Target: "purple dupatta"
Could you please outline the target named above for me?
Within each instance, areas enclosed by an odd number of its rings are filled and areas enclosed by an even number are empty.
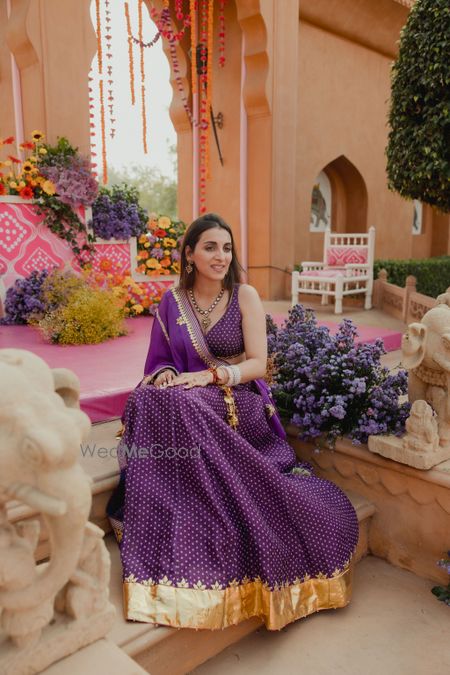
[[[228,361],[216,357],[211,352],[187,296],[186,291],[175,286],[166,291],[156,312],[147,356],[143,375],[151,375],[153,380],[163,369],[170,368],[177,374],[184,372],[196,372],[214,366],[227,365]],[[263,378],[253,380],[263,399],[269,424],[273,432],[281,438],[286,438],[286,434],[275,406],[269,386]]]

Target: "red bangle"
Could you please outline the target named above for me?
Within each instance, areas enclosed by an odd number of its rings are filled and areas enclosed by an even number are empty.
[[[212,384],[217,384],[219,380],[219,378],[216,367],[212,367],[208,368],[208,372],[211,372],[213,375],[213,379]]]

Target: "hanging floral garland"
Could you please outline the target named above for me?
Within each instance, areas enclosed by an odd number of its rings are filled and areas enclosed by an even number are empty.
[[[131,23],[128,2],[125,2],[124,5],[126,24],[127,28],[128,42],[129,71],[130,92],[131,96],[131,103],[133,107],[135,104],[135,80],[134,71],[133,48],[133,38],[131,28]]]
[[[108,180],[108,175],[106,149],[106,131],[105,114],[104,95],[103,72],[103,60],[102,37],[101,15],[100,4],[100,0],[96,0],[96,17],[97,39],[97,59],[99,79],[100,114],[101,136],[101,147],[102,165],[103,183],[106,184]]]
[[[141,107],[142,129],[142,137],[144,154],[147,154],[148,150],[147,143],[147,125],[146,102],[145,77],[145,72],[144,49],[142,42],[143,36],[143,0],[139,0],[138,5],[138,27],[140,58],[141,93]]]
[[[106,8],[105,13],[106,29],[105,33],[106,47],[106,57],[110,60],[107,66],[108,84],[107,94],[109,117],[109,134],[111,139],[114,139],[116,131],[115,126],[116,120],[114,116],[114,102],[113,81],[113,76],[112,57],[113,57],[112,48],[111,12],[109,8],[110,4],[110,0],[105,0],[105,6]]]
[[[219,0],[219,14],[218,18],[219,30],[218,36],[219,50],[219,66],[224,68],[225,62],[225,7],[227,0]]]

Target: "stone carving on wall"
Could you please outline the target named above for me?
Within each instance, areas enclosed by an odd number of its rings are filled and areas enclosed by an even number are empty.
[[[450,294],[446,293],[438,297],[435,306],[427,311],[420,322],[411,323],[402,339],[402,365],[409,371],[408,384],[408,397],[412,404],[411,413],[406,424],[406,433],[401,439],[394,436],[370,436],[368,444],[370,450],[384,456],[420,469],[428,469],[450,458]]]
[[[65,369],[50,369],[41,358],[25,350],[3,349],[0,353],[0,671],[4,675],[19,675],[39,672],[61,658],[102,637],[110,630],[115,612],[108,599],[110,562],[103,540],[103,531],[88,521],[91,504],[91,481],[78,462],[80,444],[87,439],[90,429],[90,420],[79,408],[79,382],[72,372]],[[39,536],[39,521],[11,524],[7,519],[6,503],[11,500],[17,500],[40,513],[49,533],[51,549],[48,562],[36,565],[34,555]]]

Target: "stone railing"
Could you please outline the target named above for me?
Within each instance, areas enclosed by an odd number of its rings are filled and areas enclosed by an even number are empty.
[[[387,273],[384,269],[379,271],[378,276],[374,283],[373,298],[373,306],[394,317],[408,324],[415,321],[420,321],[427,311],[436,305],[436,299],[417,292],[416,287],[416,278],[413,276],[407,276],[404,288],[392,284],[387,281]]]

